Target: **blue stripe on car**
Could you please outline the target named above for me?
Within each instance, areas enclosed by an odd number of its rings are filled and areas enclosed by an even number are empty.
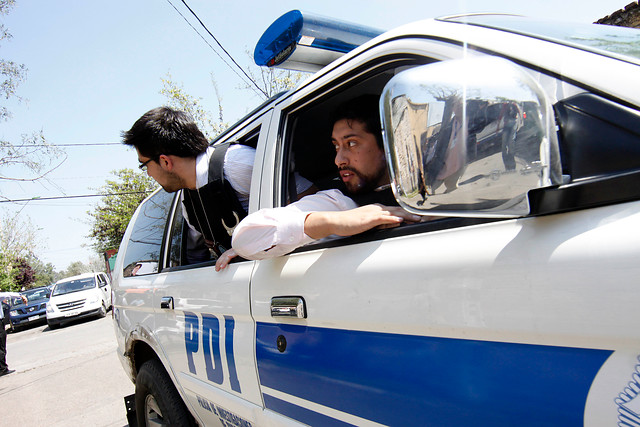
[[[582,425],[586,398],[594,377],[612,351],[392,334],[265,323],[259,322],[257,326],[257,359],[260,382],[264,386],[347,413],[387,425]],[[298,407],[281,404],[265,396],[266,407],[310,425],[316,424]],[[285,336],[287,349],[281,353],[276,344],[279,335]]]
[[[293,404],[269,395],[263,394],[265,406],[271,410],[286,415],[291,418],[302,421],[311,426],[352,426],[353,424],[346,423],[327,416]]]

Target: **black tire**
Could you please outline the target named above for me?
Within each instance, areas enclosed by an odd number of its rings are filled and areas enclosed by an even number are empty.
[[[104,318],[106,315],[107,310],[104,304],[104,302],[101,306],[100,310],[98,314],[98,318]]]
[[[161,363],[155,359],[151,359],[143,364],[138,373],[136,379],[135,400],[137,421],[139,427],[152,426],[195,426],[194,420]]]
[[[57,324],[47,322],[49,329],[52,330],[59,328],[60,324],[55,323]]]

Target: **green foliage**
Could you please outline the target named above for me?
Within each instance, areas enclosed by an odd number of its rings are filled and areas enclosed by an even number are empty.
[[[35,273],[33,269],[29,263],[23,258],[19,258],[14,261],[13,266],[13,270],[12,272],[15,285],[17,286],[19,290],[25,289],[29,287],[35,280]]]
[[[0,291],[5,292],[13,291],[17,291],[17,286],[14,281],[12,272],[13,270],[12,266],[13,266],[12,260],[8,258],[5,254],[0,252]]]
[[[21,259],[30,260],[38,244],[36,237],[37,230],[32,224],[28,216],[21,217],[17,214],[12,216],[6,216],[0,217],[0,290],[8,291],[20,289],[15,281],[17,260]]]
[[[61,279],[78,275],[85,273],[92,272],[91,266],[80,261],[74,261],[69,265],[65,271],[61,272],[59,281]]]
[[[28,261],[35,273],[34,280],[30,287],[36,287],[47,286],[59,280],[60,273],[56,272],[53,264],[49,263],[46,264],[36,257],[34,256],[30,258],[29,257]]]
[[[111,172],[118,178],[115,180],[107,180],[105,185],[98,190],[104,195],[94,210],[88,212],[92,219],[92,228],[89,237],[95,239],[94,248],[99,255],[109,249],[118,248],[130,219],[137,207],[147,195],[157,187],[156,182],[145,174],[131,169],[123,169]]]

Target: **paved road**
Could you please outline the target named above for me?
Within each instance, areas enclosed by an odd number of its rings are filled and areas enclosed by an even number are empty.
[[[12,425],[29,426],[127,426],[123,397],[134,392],[134,386],[125,374],[116,354],[116,343],[110,311],[104,319],[82,321],[52,331],[45,325],[7,335],[7,364],[17,372],[0,378],[0,399],[4,420]]]

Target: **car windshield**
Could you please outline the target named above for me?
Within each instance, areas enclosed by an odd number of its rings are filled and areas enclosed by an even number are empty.
[[[606,25],[550,21],[546,21],[518,16],[502,15],[471,15],[446,18],[444,20],[486,27],[525,35],[571,46],[634,63],[640,65],[640,30],[615,26]]]
[[[94,288],[95,286],[95,279],[92,277],[88,277],[90,278],[79,279],[63,282],[56,284],[53,292],[53,296],[66,294],[84,290]]]
[[[24,300],[22,299],[23,298],[19,296],[17,297],[13,297],[12,296],[10,305],[13,307],[24,305]]]
[[[21,294],[27,298],[28,303],[48,299],[49,295],[49,293],[48,289],[44,288],[40,289],[36,289],[22,292]]]

